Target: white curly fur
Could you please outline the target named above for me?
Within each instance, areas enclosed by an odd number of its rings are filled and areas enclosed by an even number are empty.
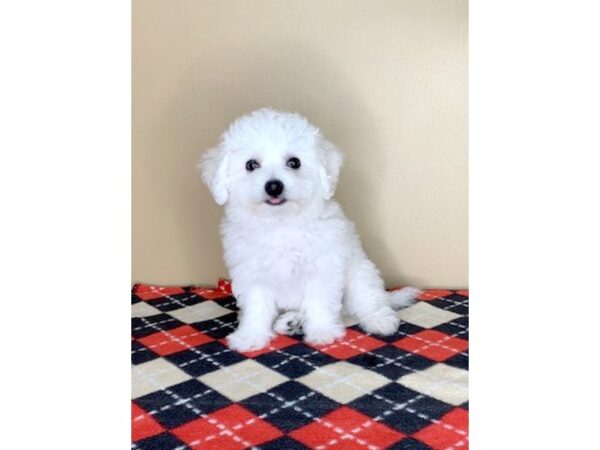
[[[366,256],[352,222],[346,218],[339,204],[333,198],[343,157],[332,143],[323,138],[319,130],[298,114],[261,109],[236,120],[223,135],[219,144],[205,154],[200,164],[203,179],[218,204],[226,206],[221,226],[225,261],[230,273],[234,293],[240,308],[238,329],[228,336],[229,347],[239,351],[249,351],[265,347],[277,332],[291,334],[303,330],[306,343],[327,344],[344,336],[345,328],[341,319],[342,313],[356,316],[361,327],[367,332],[386,335],[396,331],[400,321],[393,308],[408,306],[420,292],[413,288],[387,293],[377,267]],[[281,181],[284,186],[280,204],[271,204],[265,189],[266,182],[275,179]],[[254,158],[261,166],[253,171],[246,170],[246,162]],[[302,164],[297,170],[285,164],[292,157],[298,158]]]

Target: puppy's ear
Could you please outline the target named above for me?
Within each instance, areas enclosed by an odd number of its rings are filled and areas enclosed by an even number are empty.
[[[201,159],[199,163],[199,167],[203,181],[207,185],[213,196],[217,204],[224,205],[227,201],[229,196],[228,179],[227,173],[228,169],[229,154],[223,146],[220,145],[216,147],[208,150]]]
[[[324,194],[324,199],[330,199],[334,195],[341,167],[343,163],[343,155],[331,142],[319,136],[318,145],[321,163],[321,167],[319,169],[319,174]]]

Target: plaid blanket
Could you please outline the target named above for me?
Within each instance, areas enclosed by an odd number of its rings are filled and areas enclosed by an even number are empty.
[[[160,287],[138,284],[133,287],[132,324],[132,448],[141,450],[210,449],[220,450],[249,448],[294,450],[310,448],[322,450],[431,449],[468,449],[468,291],[425,290],[416,304],[398,313],[404,321],[395,335],[386,337],[368,335],[349,319],[346,338],[331,345],[315,347],[302,343],[302,336],[278,336],[267,349],[242,354],[228,349],[224,339],[236,327],[237,307],[228,282],[221,280],[216,288],[188,287]]]

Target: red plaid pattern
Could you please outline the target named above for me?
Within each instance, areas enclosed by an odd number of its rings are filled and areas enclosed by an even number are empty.
[[[233,405],[174,429],[172,433],[192,448],[198,448],[214,450],[231,449],[242,449],[252,447],[281,436],[282,432],[238,405]]]
[[[176,287],[164,287],[148,285],[137,285],[134,288],[134,292],[138,298],[145,301],[160,298],[169,295],[174,295],[179,294],[185,292],[182,288]]]
[[[443,361],[455,355],[468,349],[468,341],[460,338],[450,336],[444,333],[434,330],[425,330],[402,339],[395,343],[394,345],[405,350],[424,356],[435,361]]]
[[[332,356],[338,359],[347,359],[365,352],[374,350],[385,345],[385,343],[374,338],[364,333],[351,329],[349,329],[343,339],[328,345],[322,346],[311,346],[321,352]]]
[[[158,434],[164,431],[164,428],[150,415],[136,404],[132,402],[132,437],[133,441],[138,441]]]
[[[380,423],[374,421],[369,417],[347,407],[341,408],[306,426],[291,433],[292,437],[305,444],[310,448],[328,448],[334,450],[364,450],[364,448],[385,448],[402,439],[404,435]]]
[[[428,445],[435,450],[447,450],[459,448],[468,449],[468,414],[464,409],[456,408],[444,416],[438,421],[416,433],[414,436]]]
[[[168,355],[199,345],[212,341],[213,339],[199,331],[187,325],[186,325],[167,331],[161,331],[137,340],[147,348],[162,356]]]

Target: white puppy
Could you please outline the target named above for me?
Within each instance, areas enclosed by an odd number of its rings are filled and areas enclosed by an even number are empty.
[[[223,135],[218,146],[208,151],[200,163],[203,178],[218,205],[225,205],[225,214],[221,224],[225,261],[232,279],[232,286],[240,311],[238,329],[228,336],[229,347],[238,351],[256,350],[267,346],[275,333],[290,334],[303,330],[306,342],[313,344],[328,344],[345,335],[342,313],[356,316],[364,331],[385,335],[395,333],[399,324],[398,314],[392,309],[409,305],[420,291],[410,287],[390,293],[385,291],[383,282],[376,267],[366,255],[352,223],[347,219],[338,203],[332,199],[342,162],[342,154],[300,115],[265,109],[261,109],[236,120]]]

